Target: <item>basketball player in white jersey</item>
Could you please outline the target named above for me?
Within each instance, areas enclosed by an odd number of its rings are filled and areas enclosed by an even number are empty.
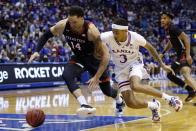
[[[153,100],[153,102],[142,101],[137,98],[137,100],[134,96],[133,91],[140,92],[153,96],[155,96],[167,100],[175,109],[178,112],[182,107],[183,106],[181,100],[177,97],[171,96],[167,94],[153,88],[148,85],[141,82],[142,79],[148,76],[147,72],[144,68],[142,55],[139,51],[139,46],[142,46],[148,50],[152,57],[158,61],[160,65],[165,71],[169,72],[173,72],[173,71],[170,67],[165,65],[160,58],[156,51],[150,43],[146,41],[143,37],[135,32],[129,31],[128,30],[128,25],[127,21],[121,18],[118,18],[112,25],[112,31],[109,31],[101,34],[101,38],[104,43],[106,43],[110,51],[113,63],[115,64],[115,68],[114,71],[116,75],[115,79],[117,80],[118,84],[118,86],[122,95],[127,106],[131,108],[145,108],[149,107],[152,111],[152,116],[153,114],[152,120],[155,122],[160,121],[160,116],[159,112],[160,106],[160,102],[156,100]]]

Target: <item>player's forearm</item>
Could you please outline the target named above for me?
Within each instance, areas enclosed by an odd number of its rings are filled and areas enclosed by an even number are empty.
[[[154,47],[151,46],[148,50],[151,55],[153,58],[153,59],[158,61],[161,66],[165,65],[164,64],[158,54]]]
[[[38,42],[37,49],[36,47],[36,52],[40,52],[43,47],[49,38],[53,37],[53,35],[50,30],[49,30],[45,32],[40,38]]]
[[[189,56],[190,54],[190,40],[187,36],[184,40],[184,41],[186,48],[186,56]]]
[[[110,57],[109,52],[105,52],[104,55],[103,55],[101,60],[100,63],[99,67],[95,76],[98,78],[100,78],[103,73],[106,69],[109,63]]]

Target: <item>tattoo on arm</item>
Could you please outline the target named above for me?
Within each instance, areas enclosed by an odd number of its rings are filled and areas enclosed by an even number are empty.
[[[106,69],[110,59],[109,50],[108,52],[107,47],[104,46],[101,40],[100,36],[99,35],[94,43],[95,45],[94,50],[95,50],[94,54],[95,58],[99,59],[100,61],[99,67],[96,74],[97,77],[100,78],[104,71]]]
[[[99,36],[95,39],[94,44],[94,53],[95,57],[100,59],[103,55],[101,43],[102,42],[100,36]]]
[[[148,51],[149,51],[149,52],[155,61],[156,59],[162,66],[163,63],[157,52],[154,47],[151,46]]]

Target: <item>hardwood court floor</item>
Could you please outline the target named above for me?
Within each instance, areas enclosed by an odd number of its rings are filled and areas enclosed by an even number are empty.
[[[76,111],[79,106],[77,102],[69,92],[66,86],[60,87],[41,88],[17,90],[1,91],[0,94],[0,130],[19,130],[46,131],[75,131],[79,130],[98,131],[141,131],[196,131],[196,106],[191,105],[196,102],[195,98],[192,103],[187,103],[183,102],[185,107],[179,112],[175,112],[173,108],[170,108],[168,104],[164,100],[160,99],[162,105],[161,110],[162,117],[160,123],[152,123],[151,118],[151,111],[148,109],[131,109],[127,107],[125,109],[124,117],[120,118],[114,117],[114,110],[115,104],[114,100],[103,95],[99,89],[93,90],[90,94],[86,87],[87,86],[82,86],[83,93],[87,95],[86,100],[93,106],[97,108],[96,116],[83,119],[76,116]],[[31,108],[40,108],[44,111],[46,115],[46,119],[43,125],[37,128],[32,128],[26,123],[25,118],[25,113]],[[159,89],[170,94],[179,96],[183,101],[187,95],[186,91],[172,84],[167,81],[154,81],[149,83],[158,89]],[[149,96],[139,93],[137,93],[135,97],[147,100],[152,100],[153,97]]]

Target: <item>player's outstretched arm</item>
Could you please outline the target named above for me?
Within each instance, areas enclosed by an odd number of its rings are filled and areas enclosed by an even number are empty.
[[[158,61],[160,65],[164,70],[168,72],[172,72],[172,74],[175,74],[173,70],[168,66],[165,65],[159,56],[157,52],[153,46],[148,42],[146,42],[146,45],[144,47],[148,50],[151,55],[151,58],[152,56],[154,60]]]
[[[95,87],[98,84],[99,80],[99,79],[107,67],[108,64],[110,59],[110,55],[108,49],[105,44],[101,41],[100,34],[100,33],[96,27],[92,24],[91,23],[90,28],[88,32],[88,35],[89,41],[93,41],[93,42],[95,46],[94,51],[94,55],[96,58],[101,60],[99,67],[94,77],[92,78],[88,81],[89,85],[89,88]]]
[[[56,36],[58,36],[62,34],[66,24],[66,22],[67,18],[66,20],[62,20],[60,21],[55,25],[45,32],[40,38],[38,42],[36,50],[31,56],[28,62],[29,65],[36,57],[39,57],[39,53],[45,44],[48,40],[49,39],[55,35]]]

